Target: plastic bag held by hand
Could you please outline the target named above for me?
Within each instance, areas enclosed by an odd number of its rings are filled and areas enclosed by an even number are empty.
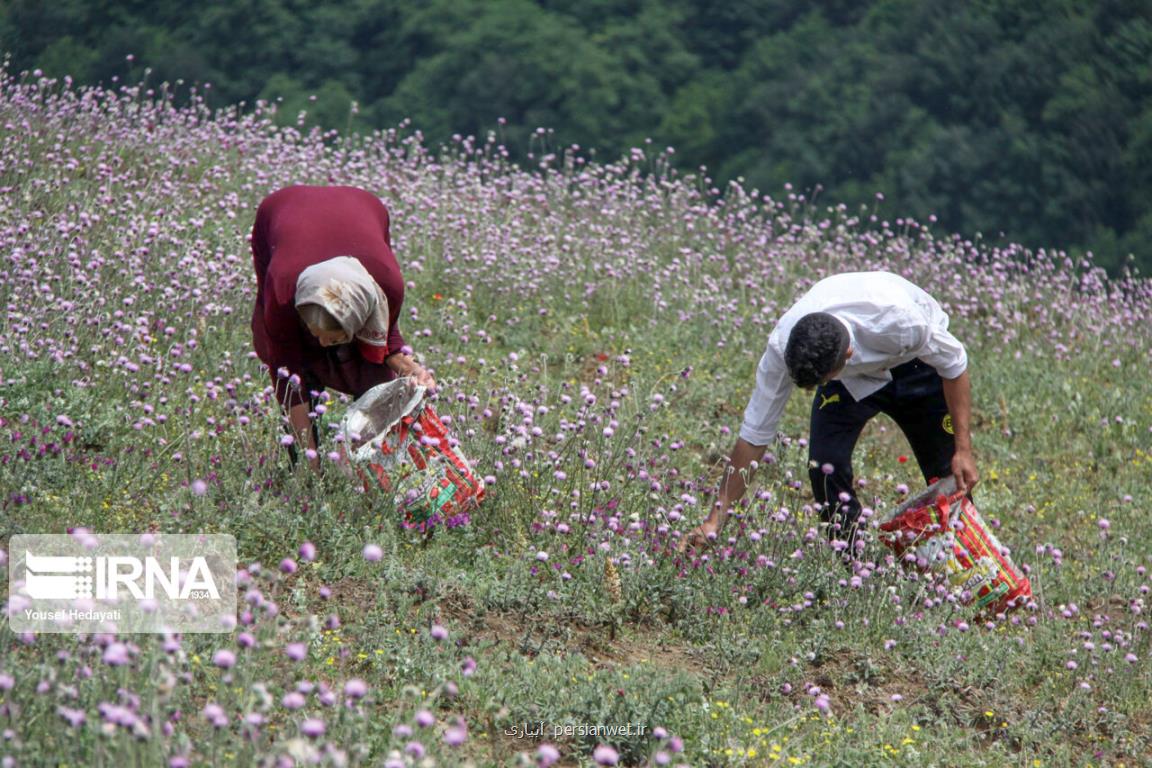
[[[469,514],[484,498],[484,483],[475,476],[467,459],[459,449],[451,445],[448,431],[430,404],[423,401],[425,389],[408,378],[401,378],[372,388],[350,405],[340,427],[350,462],[367,486],[373,483],[395,496],[397,510],[403,514],[405,526],[428,530],[441,521],[448,527],[465,524]]]
[[[880,537],[889,548],[924,571],[931,571],[945,575],[963,603],[994,614],[1027,604],[1032,595],[1030,582],[1017,567],[966,495],[957,491],[953,476],[949,476],[935,483],[922,493],[900,505],[891,516],[879,523]]]

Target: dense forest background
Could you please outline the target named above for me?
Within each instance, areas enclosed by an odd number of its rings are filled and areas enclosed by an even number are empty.
[[[703,0],[264,0],[194,3],[159,0],[8,0],[0,5],[0,45],[15,72],[36,68],[83,83],[137,82],[150,67],[149,82],[211,83],[211,105],[282,99],[281,117],[292,123],[303,109],[312,123],[351,132],[393,126],[406,118],[434,144],[456,133],[483,136],[498,128],[503,142],[522,157],[537,126],[555,129],[545,136],[554,150],[574,144],[607,160],[635,146],[675,147],[675,166],[690,172],[704,165],[718,184],[733,179],[777,197],[786,183],[827,203],[873,204],[882,192],[886,216],[911,216],[964,236],[1095,253],[1097,262],[1115,271],[1130,263],[1152,272],[1152,3],[1143,0]]]

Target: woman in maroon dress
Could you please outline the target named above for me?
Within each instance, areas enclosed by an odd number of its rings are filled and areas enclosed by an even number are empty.
[[[270,194],[258,207],[251,242],[258,289],[252,319],[253,344],[259,358],[268,366],[278,400],[286,410],[297,440],[315,451],[317,436],[308,414],[315,408],[316,396],[327,387],[357,397],[375,385],[403,376],[413,376],[418,384],[434,389],[434,378],[412,358],[396,325],[404,295],[403,279],[390,243],[388,212],[380,200],[368,191],[350,187],[291,186]]]

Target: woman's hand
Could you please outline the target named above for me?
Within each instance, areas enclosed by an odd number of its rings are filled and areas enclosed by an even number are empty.
[[[426,369],[421,366],[417,365],[416,370],[408,375],[412,377],[418,385],[425,387],[429,391],[434,391],[436,388],[436,383],[432,375]]]
[[[411,377],[417,385],[423,386],[430,391],[436,390],[436,383],[431,374],[411,357],[402,353],[398,353],[388,357],[385,362],[397,375]]]

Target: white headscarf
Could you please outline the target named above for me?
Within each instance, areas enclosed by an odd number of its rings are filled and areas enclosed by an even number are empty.
[[[347,336],[374,346],[386,346],[389,314],[388,300],[380,287],[360,262],[354,257],[340,256],[313,265],[302,271],[297,281],[295,305],[310,304],[320,305],[338,321]]]

